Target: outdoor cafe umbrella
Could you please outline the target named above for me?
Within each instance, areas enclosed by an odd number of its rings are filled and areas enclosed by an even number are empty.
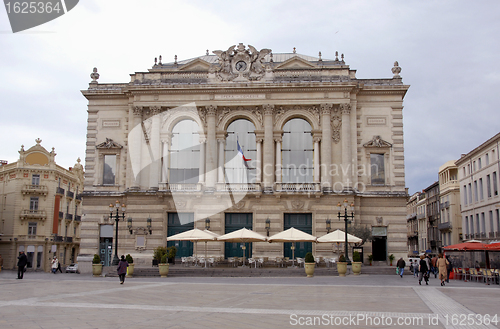
[[[216,237],[218,241],[233,242],[241,243],[260,242],[264,242],[268,238],[254,231],[244,228]],[[243,266],[245,266],[245,252],[244,250],[243,261]]]
[[[294,258],[295,242],[316,242],[317,238],[314,236],[292,227],[284,231],[278,233],[268,238],[268,242],[292,242],[292,265],[294,268]]]
[[[171,236],[167,237],[167,241],[188,241],[195,242],[195,250],[196,250],[194,254],[197,255],[197,241],[201,241],[205,242],[205,266],[206,268],[207,246],[207,242],[215,240],[219,235],[215,233],[208,230],[202,230],[195,228],[194,229],[176,234]]]
[[[485,249],[487,245],[482,243],[483,242],[475,241],[471,241],[473,240],[453,245],[451,245],[443,247],[444,251],[449,250],[449,251],[453,250],[463,251],[470,250],[485,250]]]
[[[318,238],[317,241],[319,243],[337,243],[337,247],[339,243],[345,243],[345,232],[339,229],[337,229],[337,230]],[[362,239],[348,233],[347,235],[347,239],[348,243],[361,243]]]

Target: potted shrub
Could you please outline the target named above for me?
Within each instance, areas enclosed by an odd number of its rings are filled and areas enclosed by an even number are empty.
[[[168,263],[175,264],[175,258],[177,250],[178,249],[174,246],[170,246],[172,247],[168,247],[167,250]]]
[[[344,277],[346,276],[347,270],[347,263],[344,255],[342,254],[341,254],[337,263],[337,269],[339,276]]]
[[[352,270],[354,275],[359,275],[361,271],[361,264],[362,264],[361,260],[361,256],[358,251],[354,251],[353,254]]]
[[[393,262],[393,261],[395,258],[395,257],[392,253],[389,257],[390,262],[390,266],[392,266]]]
[[[125,258],[129,265],[127,269],[127,277],[132,277],[133,275],[134,270],[133,257],[129,254],[127,254]]]
[[[370,267],[371,265],[372,267],[373,256],[371,253],[368,257]]]
[[[163,278],[167,277],[169,269],[168,258],[167,254],[165,253],[161,258],[160,263],[158,264],[160,276]]]
[[[92,270],[93,276],[101,276],[102,272],[102,265],[100,257],[98,254],[94,254],[94,257],[92,261]]]
[[[309,277],[313,277],[314,273],[315,265],[315,260],[313,255],[311,252],[307,252],[309,253],[306,253],[304,261],[305,261],[305,272],[308,278]]]
[[[158,265],[161,261],[162,256],[167,253],[167,248],[162,246],[158,246],[158,247],[154,249],[153,254],[153,266]]]

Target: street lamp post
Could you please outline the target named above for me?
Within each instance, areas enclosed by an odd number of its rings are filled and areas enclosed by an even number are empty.
[[[110,212],[110,219],[114,219],[116,223],[116,226],[115,231],[116,229],[115,252],[113,258],[112,265],[118,265],[119,261],[117,250],[118,248],[118,223],[120,219],[125,220],[125,216],[126,206],[125,204],[120,205],[120,202],[117,200],[115,204],[116,205],[110,204],[109,208]],[[119,213],[121,207],[122,214],[120,215]],[[114,210],[116,210],[116,214],[115,215],[113,214]]]
[[[349,206],[347,199],[345,199],[342,206],[339,202],[338,205],[338,216],[339,220],[343,218],[345,222],[345,258],[347,263],[350,264],[350,261],[348,257],[348,231],[347,233],[348,227],[348,223],[350,219],[354,219],[354,203],[353,203]],[[347,212],[348,207],[350,207],[351,213],[349,216]],[[344,214],[341,214],[342,209],[344,210]]]

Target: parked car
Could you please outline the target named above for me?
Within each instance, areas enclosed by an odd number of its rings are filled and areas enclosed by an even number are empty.
[[[73,263],[71,264],[70,265],[66,267],[66,273],[79,273],[78,268],[78,264]]]

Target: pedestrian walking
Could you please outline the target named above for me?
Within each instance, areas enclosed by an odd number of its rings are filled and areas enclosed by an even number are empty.
[[[56,274],[59,264],[58,260],[56,256],[54,256],[51,262],[51,269],[53,274]]]
[[[402,257],[398,260],[397,265],[398,269],[399,267],[399,274],[402,279],[403,276],[404,268],[406,265],[406,264]]]
[[[423,255],[420,256],[419,271],[419,285],[421,285],[422,279],[424,279],[426,284],[427,285],[428,285],[429,275],[429,271],[428,262],[426,261],[426,257]]]
[[[18,275],[17,279],[23,279],[25,268],[25,267],[27,264],[27,257],[24,252],[25,251],[20,251],[19,253],[17,267],[18,265]]]
[[[2,271],[3,265],[3,259],[0,253],[0,273]]]
[[[447,278],[446,282],[449,283],[450,274],[453,270],[453,265],[451,261],[450,256],[446,256],[446,260],[448,261],[447,270]]]
[[[126,256],[122,255],[118,265],[117,272],[119,276],[120,280],[120,284],[123,284],[125,279],[125,276],[127,272],[127,268],[129,265],[127,261],[126,262],[125,257]]]
[[[439,278],[441,281],[441,286],[444,286],[447,275],[447,269],[448,261],[444,258],[442,253],[440,253],[436,262],[436,265],[438,269],[439,273]]]

